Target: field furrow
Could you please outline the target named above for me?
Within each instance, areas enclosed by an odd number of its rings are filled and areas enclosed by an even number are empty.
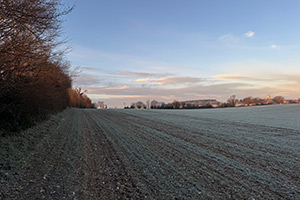
[[[1,143],[2,154],[0,166],[0,199],[290,199],[295,200],[300,198],[300,128],[287,122],[287,126],[270,123],[273,119],[258,123],[249,119],[241,120],[233,117],[229,119],[220,117],[227,109],[220,109],[216,111],[178,111],[144,110],[92,110],[68,109],[47,122],[24,132],[23,145],[19,145],[21,140],[16,135],[4,139]],[[266,111],[275,112],[274,116],[281,116],[269,107],[260,109]],[[235,113],[234,109],[227,111]]]

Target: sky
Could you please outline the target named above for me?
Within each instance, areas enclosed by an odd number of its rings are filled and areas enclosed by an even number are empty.
[[[116,107],[129,106],[132,102],[152,100],[167,102],[211,98],[224,101],[234,94],[238,98],[243,98],[249,96],[263,98],[267,95],[275,96],[281,95],[289,99],[300,98],[300,11],[300,1],[296,0],[283,1],[279,0],[251,0],[246,1],[234,0],[211,0],[207,1],[201,0],[126,0],[62,0],[66,6],[75,4],[75,9],[68,15],[64,17],[62,37],[67,39],[72,50],[66,56],[73,68],[79,68],[80,74],[73,82],[73,86],[80,87],[88,90],[87,94],[94,102],[103,101],[110,107]]]

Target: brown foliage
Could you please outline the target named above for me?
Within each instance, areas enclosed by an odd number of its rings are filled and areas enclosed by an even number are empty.
[[[0,0],[0,98],[0,129],[17,129],[25,125],[29,125],[38,118],[44,118],[47,113],[61,110],[69,105],[69,101],[68,90],[71,86],[71,80],[68,70],[69,64],[63,61],[63,52],[58,52],[54,50],[60,42],[56,41],[61,27],[61,16],[68,13],[72,9],[68,9],[62,12],[58,11],[60,4],[59,0]]]
[[[285,100],[283,96],[275,96],[273,99],[274,102],[278,104],[281,104],[285,102]]]
[[[242,101],[244,104],[249,106],[249,105],[253,103],[253,99],[250,95],[250,97],[245,97]]]
[[[83,91],[81,88],[74,88],[76,89],[69,88],[68,90],[70,101],[70,105],[71,107],[84,108],[93,108],[91,100],[88,98],[86,94],[85,95],[86,90]]]

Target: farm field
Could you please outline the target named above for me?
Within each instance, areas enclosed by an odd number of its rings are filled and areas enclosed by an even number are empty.
[[[17,135],[2,136],[0,143],[0,199],[149,199],[296,199],[300,199],[300,105],[280,105],[274,106],[197,110],[91,110],[69,109],[45,122],[33,128],[23,132],[24,141]]]

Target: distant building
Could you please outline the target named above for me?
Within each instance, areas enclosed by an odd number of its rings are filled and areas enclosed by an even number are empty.
[[[96,108],[101,109],[106,109],[106,104],[105,106],[104,102],[100,101],[98,101],[98,107]]]
[[[271,95],[266,95],[266,99],[264,100],[263,104],[268,104],[266,105],[271,104],[275,103],[274,102],[271,98]]]
[[[264,99],[263,104],[267,105],[269,104],[273,104],[276,103],[272,100],[274,99]]]
[[[217,107],[219,103],[216,99],[205,99],[201,100],[194,100],[180,101],[181,104],[189,105],[187,104],[199,107],[210,105],[214,107]]]

